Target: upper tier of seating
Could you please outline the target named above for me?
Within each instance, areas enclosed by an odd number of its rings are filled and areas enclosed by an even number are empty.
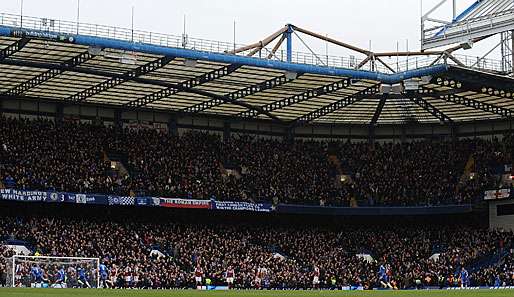
[[[216,135],[191,131],[175,136],[153,130],[126,130],[116,131],[112,128],[88,124],[64,123],[58,125],[50,121],[0,118],[0,176],[5,187],[24,189],[95,193],[113,193],[125,195],[145,195],[243,201],[270,201],[276,203],[316,204],[346,206],[356,203],[367,205],[436,205],[469,203],[481,197],[484,190],[496,187],[495,171],[499,165],[512,164],[512,137],[491,140],[475,139],[449,141],[421,141],[401,143],[364,143],[308,141],[300,140],[290,142],[247,135],[233,135],[226,142]],[[108,157],[112,151],[121,156],[128,175],[112,169]],[[465,174],[467,169],[475,174],[470,178]]]

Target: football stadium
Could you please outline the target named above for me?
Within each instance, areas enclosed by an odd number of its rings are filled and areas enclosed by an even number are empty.
[[[513,186],[514,42],[514,0],[450,0],[276,1],[260,4],[231,0],[205,1],[117,1],[5,0],[0,10],[0,296],[435,296],[514,296],[514,190]],[[130,26],[119,26],[119,14],[132,7]],[[137,29],[139,23],[159,27],[161,32]],[[167,27],[171,19],[181,25],[173,33]],[[199,24],[190,29],[190,16]],[[220,24],[231,26],[221,34]],[[208,38],[193,37],[190,30]],[[63,9],[73,1],[73,11]]]

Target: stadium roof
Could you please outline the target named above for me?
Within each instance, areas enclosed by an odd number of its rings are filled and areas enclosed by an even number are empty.
[[[441,58],[446,52],[433,52],[439,57],[431,63],[415,69],[396,71],[377,57],[388,56],[364,51],[366,58],[356,62],[339,66],[327,62],[321,66],[315,59],[308,61],[297,53],[289,53],[286,61],[276,56],[274,51],[261,46],[258,51],[265,50],[269,58],[248,57],[248,52],[258,53],[254,47],[244,47],[240,54],[225,53],[229,49],[235,49],[229,44],[199,41],[193,50],[167,36],[154,33],[126,31],[84,24],[76,28],[64,22],[48,27],[49,20],[24,18],[23,26],[3,22],[0,26],[0,92],[2,97],[54,100],[69,103],[93,103],[128,109],[149,108],[166,111],[184,113],[218,114],[243,119],[270,119],[286,123],[356,123],[369,124],[415,122],[446,122],[502,118],[511,117],[514,109],[514,79],[498,73],[497,69],[482,67],[478,70],[479,63],[465,65],[450,55]],[[386,68],[374,67],[374,71],[358,69],[375,58]],[[289,28],[302,29],[289,25],[274,37],[286,35]],[[135,42],[134,33],[141,38]]]

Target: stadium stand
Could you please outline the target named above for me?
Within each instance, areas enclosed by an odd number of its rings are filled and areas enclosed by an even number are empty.
[[[513,160],[514,62],[503,52],[510,47],[502,34],[502,62],[456,53],[490,36],[480,36],[438,51],[373,52],[288,24],[262,41],[247,46],[171,35],[42,18],[1,14],[0,23],[0,286],[33,287],[53,286],[134,289],[402,289],[490,287],[514,287],[514,226],[509,219],[514,216]],[[298,34],[324,41],[326,56],[316,56]],[[354,53],[348,57],[328,56],[329,43]],[[293,52],[292,38],[299,38],[312,53]],[[454,32],[450,23],[428,31]],[[508,2],[477,1],[477,6]]]
[[[129,195],[129,194],[239,201],[262,201],[288,203],[336,205],[348,206],[353,197],[365,205],[436,205],[470,203],[482,198],[483,191],[495,187],[494,168],[512,162],[510,151],[512,145],[510,137],[492,140],[424,141],[400,144],[327,142],[297,140],[293,142],[256,138],[248,135],[234,136],[224,143],[220,137],[198,132],[189,132],[179,136],[171,136],[151,129],[115,131],[111,128],[88,124],[60,123],[37,120],[31,121],[2,118],[0,131],[3,150],[1,157],[3,182],[7,188]],[[336,180],[339,175],[329,161],[328,146],[336,149],[338,157],[353,182],[336,187]],[[102,156],[112,150],[125,157],[129,174],[124,176],[112,170]],[[476,172],[472,179],[461,180],[468,158],[474,158]]]
[[[4,238],[30,243],[39,254],[47,256],[98,257],[109,267],[114,288],[195,288],[194,271],[201,266],[203,279],[209,278],[213,285],[226,285],[226,272],[231,266],[235,270],[235,288],[257,288],[261,285],[266,288],[313,288],[314,269],[318,267],[321,288],[349,286],[362,286],[369,289],[383,287],[382,282],[398,288],[410,288],[434,286],[459,287],[459,273],[462,266],[470,271],[470,285],[493,285],[497,275],[507,285],[514,285],[513,248],[513,232],[492,231],[473,225],[461,225],[450,219],[451,226],[413,224],[410,228],[392,223],[386,226],[379,222],[336,225],[320,221],[321,225],[299,224],[294,227],[287,223],[273,221],[268,218],[235,219],[229,223],[225,217],[200,218],[197,213],[195,222],[191,222],[191,212],[172,214],[172,220],[169,212],[146,211],[146,219],[129,208],[111,212],[104,207],[93,209],[67,207],[66,215],[57,214],[60,208],[9,205],[9,211],[4,210],[0,223],[0,235]],[[47,268],[44,276],[52,282],[55,276],[54,268]],[[30,271],[19,269],[18,281],[30,277]],[[386,268],[387,279],[382,279],[379,272],[381,264]],[[485,264],[484,259],[493,259],[502,265],[489,266],[494,262],[489,261]],[[369,254],[375,261],[368,261],[360,254]],[[33,214],[36,208],[40,209],[40,215]],[[260,278],[257,271],[266,271]],[[255,283],[259,277],[263,283]]]

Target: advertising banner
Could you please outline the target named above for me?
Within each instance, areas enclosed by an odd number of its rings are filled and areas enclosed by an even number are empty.
[[[210,209],[211,204],[211,200],[199,200],[193,199],[171,198],[160,198],[160,206],[165,207],[172,208],[176,208],[199,209]]]
[[[102,195],[86,194],[81,194],[61,192],[37,191],[24,190],[6,189],[0,189],[0,200],[22,201],[31,202],[65,203],[90,204],[107,204],[107,196]]]
[[[456,205],[421,207],[339,207],[304,205],[279,204],[275,207],[270,203],[260,203],[229,201],[202,200],[178,198],[148,197],[143,196],[137,197],[110,195],[88,194],[46,191],[38,191],[7,189],[0,189],[0,200],[32,202],[88,204],[118,206],[137,206],[160,207],[183,209],[206,209],[230,211],[245,211],[265,213],[273,212],[295,214],[340,215],[414,215],[445,214],[468,213],[472,211],[472,206],[468,204],[464,205]],[[491,200],[509,198],[511,193],[510,189],[500,189],[502,190],[485,191],[485,200]]]
[[[107,200],[109,205],[135,205],[136,198],[135,197],[127,196],[107,196]]]
[[[497,190],[493,190],[485,191],[484,196],[484,200],[493,200],[506,199],[510,197],[510,189],[499,189]]]
[[[265,212],[272,212],[272,205],[269,203],[257,203],[245,202],[225,201],[213,201],[212,206],[213,209],[222,210],[244,211]]]
[[[21,201],[45,201],[50,200],[49,198],[49,194],[48,192],[40,191],[20,190],[10,189],[0,189],[0,199],[4,200]]]

